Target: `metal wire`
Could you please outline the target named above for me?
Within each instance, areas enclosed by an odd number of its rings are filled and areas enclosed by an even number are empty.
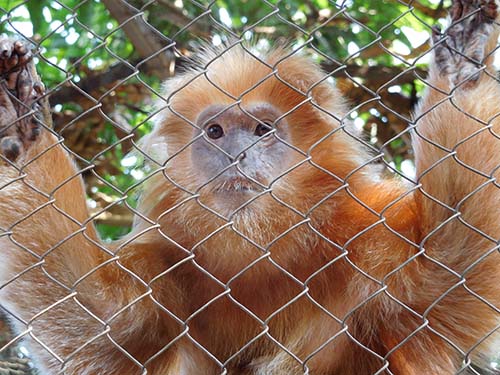
[[[500,315],[500,308],[469,286],[466,277],[480,264],[499,250],[500,240],[469,222],[460,212],[470,199],[486,188],[500,188],[495,174],[500,166],[489,174],[459,159],[458,148],[480,135],[487,134],[500,140],[491,123],[498,114],[486,120],[472,114],[458,104],[454,93],[471,78],[463,79],[451,92],[445,92],[420,75],[418,63],[448,39],[444,38],[410,62],[385,44],[385,33],[398,27],[405,18],[417,19],[422,28],[430,32],[430,25],[419,15],[416,1],[392,0],[402,11],[377,30],[373,30],[353,15],[354,1],[328,1],[329,16],[317,24],[306,27],[291,20],[282,12],[282,1],[259,1],[267,14],[237,32],[217,19],[218,5],[216,1],[182,0],[187,5],[196,10],[184,25],[166,36],[148,21],[151,6],[174,5],[171,1],[116,1],[128,14],[103,36],[79,19],[78,10],[91,0],[72,5],[60,0],[50,1],[70,14],[46,35],[29,36],[16,26],[16,12],[35,0],[24,0],[11,7],[9,3],[0,7],[1,24],[32,45],[38,61],[64,74],[65,78],[48,88],[47,96],[69,88],[88,102],[71,119],[54,130],[47,123],[41,126],[57,136],[58,141],[20,167],[4,158],[0,162],[8,163],[19,172],[17,177],[0,182],[0,191],[19,182],[45,202],[0,231],[0,240],[7,237],[12,245],[33,257],[32,265],[0,284],[0,289],[18,286],[28,273],[38,271],[56,288],[64,290],[62,297],[40,307],[38,313],[26,319],[6,304],[0,306],[19,331],[0,348],[0,354],[18,346],[22,340],[31,338],[60,365],[59,374],[69,374],[67,367],[74,357],[88,354],[95,342],[104,339],[125,357],[134,368],[144,374],[156,359],[168,353],[178,343],[188,341],[214,363],[220,374],[228,373],[249,348],[264,340],[275,346],[275,354],[290,358],[303,374],[315,373],[309,368],[316,357],[331,344],[342,345],[344,339],[376,360],[379,366],[374,374],[390,374],[391,356],[421,334],[432,335],[447,343],[464,362],[456,373],[480,373],[472,358],[475,350],[496,333],[500,326],[493,329],[470,348],[463,348],[434,325],[430,316],[439,304],[457,290],[465,290],[471,298]],[[243,105],[243,98],[269,79],[275,79],[305,99],[274,121],[272,132],[258,138],[234,156],[213,143],[213,148],[233,161],[195,189],[185,185],[170,174],[169,166],[201,140],[210,141],[202,127],[172,107],[172,102],[185,87],[196,83],[196,79],[205,79],[230,100],[213,118],[237,109],[260,124],[266,125]],[[147,77],[148,64],[166,56],[181,65],[187,50],[177,41],[195,28],[208,24],[214,32],[228,36],[225,50],[202,66],[198,66],[196,75],[167,97]],[[238,350],[221,359],[198,340],[191,327],[193,323],[221,300],[229,300],[234,308],[260,327]],[[159,341],[159,351],[145,360],[134,357],[113,333],[113,324],[123,316],[133,316],[134,307],[146,302],[179,325],[179,332],[168,342]],[[380,298],[386,299],[415,319],[416,327],[384,353],[380,353],[352,332],[351,320]],[[270,325],[272,320],[303,299],[339,328],[305,356],[296,347],[274,333]],[[234,291],[237,282],[264,263],[298,288],[294,296],[265,317],[244,304]],[[100,327],[100,332],[87,338],[67,356],[61,356],[35,327],[43,317],[70,302],[90,320]],[[364,235],[384,228],[413,252],[382,278],[372,274],[352,258],[350,247]],[[329,245],[334,253],[328,261],[304,279],[293,273],[272,251],[272,246],[304,228]],[[435,300],[419,312],[390,289],[391,278],[399,276],[417,261],[426,261],[448,275],[449,286],[443,291],[433,291]],[[371,286],[346,314],[339,315],[321,302],[313,293],[313,284],[322,274],[342,264],[348,265],[359,279],[368,280]],[[89,308],[77,288],[108,267],[113,267],[123,273],[123,282],[136,285],[137,295],[131,301],[122,301],[105,320]],[[372,221],[342,244],[334,242],[315,225],[313,217],[329,200],[344,195],[374,217]],[[186,264],[199,273],[201,282],[217,284],[218,292],[194,303],[188,315],[180,316],[163,304],[156,288],[158,282],[180,270]],[[417,243],[390,225],[390,210],[414,193],[420,194],[448,213],[448,217],[431,230]],[[232,48],[238,48],[269,69],[269,73],[236,97],[208,76],[209,67]],[[488,250],[461,270],[454,270],[446,260],[430,256],[427,249],[449,223],[459,223],[487,244]],[[204,268],[200,253],[215,239],[229,231],[257,251],[255,258],[226,281]],[[161,160],[149,153],[137,139],[138,129],[167,112],[198,133],[185,145]],[[236,225],[235,215],[251,207],[264,196],[298,220],[265,244],[261,244]],[[416,122],[442,105],[449,104],[482,127],[449,148],[420,133]],[[265,184],[242,170],[239,158],[267,137],[272,137],[301,158]],[[338,187],[304,210],[276,195],[275,185],[301,168],[311,168],[319,171],[338,183]],[[366,167],[379,164],[409,183],[407,190],[382,209],[376,210],[359,197],[352,182]],[[148,281],[123,261],[125,248],[154,234],[179,252],[181,258]],[[484,182],[465,195],[453,206],[423,190],[422,180],[440,166],[451,161],[458,164],[469,173],[482,177]],[[18,241],[12,232],[46,208],[52,208],[65,220],[78,228],[42,252]],[[74,239],[90,243],[101,252],[105,260],[68,285],[47,267],[47,259]],[[443,156],[416,178],[403,173],[388,160],[385,150],[395,141],[411,133],[443,152]],[[231,169],[260,187],[258,193],[226,216],[202,200],[202,191]],[[347,135],[372,152],[366,160],[342,178],[318,163],[312,156],[322,143],[338,135]],[[58,205],[57,195],[69,182],[82,178],[108,190],[117,198],[96,210],[84,221],[75,218]],[[278,134],[280,122],[284,122],[307,105],[340,124],[304,150]],[[249,46],[246,35],[272,19],[294,31],[300,40],[289,53],[271,65]],[[43,191],[26,179],[28,169],[48,152],[61,145],[79,163],[76,172],[49,191]],[[441,91],[442,99],[418,117],[411,117],[384,101],[384,94],[407,75],[430,90]],[[118,90],[133,82],[158,101],[157,108],[148,108],[146,117],[128,128],[110,114],[108,103]],[[91,155],[81,155],[68,146],[64,136],[87,118],[97,115],[120,135]],[[147,167],[142,178],[125,188],[106,177],[98,167],[101,159],[130,143],[134,154],[145,159]],[[89,231],[102,216],[117,207],[125,207],[141,225],[141,230],[116,247],[95,240]],[[279,74],[279,65],[304,50],[333,65],[332,69],[305,91],[294,86]],[[325,27],[339,19],[369,35],[368,42],[342,59],[325,53],[316,43]],[[160,223],[167,217],[181,216],[188,205],[197,205],[215,221],[221,223],[215,230],[204,233],[196,243],[187,247],[182,238],[176,238]],[[350,124],[356,113],[378,106],[407,126],[378,145],[354,131]],[[333,77],[338,78],[363,91],[367,98],[353,104],[348,112],[339,116],[317,103],[313,97],[313,90]],[[128,200],[134,191],[154,182],[157,178],[163,178],[183,195],[177,202],[156,217],[140,211]],[[93,46],[63,69],[47,57],[47,48],[56,33],[77,27],[93,39]],[[402,70],[375,88],[369,88],[364,79],[350,72],[349,68],[357,58],[372,48],[378,48]],[[81,83],[77,68],[99,50],[106,51],[110,60],[127,69],[126,74],[96,90],[87,90]],[[111,46],[113,39],[131,25],[144,25],[150,32],[151,38],[164,42],[156,50],[140,59],[120,56]],[[165,76],[179,73],[165,66]],[[474,14],[456,20],[457,25]],[[26,118],[35,112],[27,107]],[[18,119],[6,128],[16,125]]]

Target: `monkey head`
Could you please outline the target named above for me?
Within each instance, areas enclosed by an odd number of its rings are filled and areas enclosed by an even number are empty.
[[[157,203],[165,197],[181,199],[189,194],[208,208],[226,217],[254,210],[262,210],[266,195],[272,192],[294,202],[307,200],[308,190],[314,189],[316,197],[318,186],[326,185],[317,179],[326,178],[320,168],[325,168],[332,173],[326,188],[331,189],[336,176],[338,185],[341,178],[359,165],[355,159],[360,147],[344,128],[346,111],[343,99],[334,85],[327,81],[328,76],[311,60],[298,54],[287,55],[284,49],[275,49],[263,55],[256,55],[239,45],[223,51],[208,49],[198,57],[197,64],[165,84],[162,107],[155,129],[146,139],[143,145],[145,152],[156,158],[163,173],[152,179]],[[155,211],[159,214],[166,206],[159,204]],[[154,150],[154,145],[160,145],[159,152]],[[259,205],[250,204],[258,199]]]

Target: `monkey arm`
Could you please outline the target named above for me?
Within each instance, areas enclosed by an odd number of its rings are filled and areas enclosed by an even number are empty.
[[[486,287],[498,284],[494,280],[500,273],[493,256],[474,266],[480,256],[487,255],[496,246],[500,237],[500,189],[497,180],[500,175],[500,122],[497,118],[500,111],[498,104],[500,89],[492,64],[499,29],[493,22],[497,15],[497,6],[493,0],[481,3],[471,0],[455,2],[452,11],[452,21],[457,24],[446,31],[447,38],[435,37],[435,59],[431,66],[428,80],[429,86],[417,113],[414,140],[418,181],[422,186],[416,200],[421,214],[421,228],[424,238],[423,244],[435,257],[466,277],[482,272],[491,281],[478,283]],[[498,307],[500,300],[496,287],[484,291]]]
[[[4,67],[2,72],[5,79],[0,88],[0,148],[2,160],[0,162],[0,209],[3,213],[0,217],[1,239],[5,255],[9,260],[1,274],[4,281],[8,274],[19,274],[37,262],[44,263],[43,267],[53,267],[59,281],[70,286],[104,259],[103,252],[98,245],[96,233],[91,223],[87,222],[89,217],[86,206],[84,187],[79,171],[60,142],[51,132],[51,120],[42,88],[30,57],[21,58],[31,53],[23,45],[24,56],[16,47],[21,43],[6,39],[1,39],[0,47],[13,57],[17,54],[18,65],[6,70],[10,58],[5,58],[1,62]],[[62,266],[67,262],[72,262],[71,266]],[[75,255],[79,261],[75,263]]]
[[[1,39],[0,71],[4,79],[0,87],[0,252],[0,305],[7,310],[10,320],[18,333],[32,338],[29,342],[31,350],[41,362],[39,366],[44,374],[56,373],[62,367],[72,374],[88,374],[104,371],[108,374],[141,373],[141,367],[125,356],[124,349],[143,363],[166,342],[153,345],[149,340],[162,332],[158,317],[160,308],[153,303],[146,286],[124,267],[118,264],[112,246],[105,246],[101,243],[89,218],[81,173],[62,144],[50,129],[51,121],[42,87],[26,47],[10,39]],[[134,252],[134,245],[129,245],[127,251]],[[140,347],[147,347],[152,353],[145,352]]]
[[[417,120],[413,139],[417,171],[424,195],[419,195],[419,203],[424,214],[423,229],[427,232],[448,218],[452,213],[450,208],[460,211],[464,219],[491,236],[498,239],[500,227],[498,220],[491,226],[488,217],[498,216],[500,191],[491,179],[499,176],[500,142],[498,135],[500,125],[497,118],[499,112],[498,99],[500,89],[492,63],[499,31],[493,22],[496,16],[496,3],[492,0],[481,6],[481,11],[472,17],[466,16],[480,7],[472,0],[455,2],[452,11],[452,22],[457,24],[449,28],[442,38],[435,33],[434,58],[427,81],[429,86],[415,116]],[[437,200],[448,206],[444,208]]]
[[[498,184],[500,155],[500,124],[498,120],[500,88],[492,66],[492,57],[498,36],[498,27],[493,23],[498,14],[495,1],[455,0],[451,12],[451,25],[443,36],[435,35],[434,56],[427,81],[429,86],[417,112],[413,142],[415,153],[418,181],[421,187],[415,198],[420,218],[421,244],[425,251],[423,259],[435,269],[426,289],[418,291],[420,307],[432,328],[454,343],[465,352],[472,350],[470,357],[486,361],[493,354],[487,349],[493,347],[494,331],[499,321],[500,291],[499,255],[497,249],[500,233],[500,189]],[[402,350],[412,350],[411,340]],[[447,349],[458,356],[458,350]]]

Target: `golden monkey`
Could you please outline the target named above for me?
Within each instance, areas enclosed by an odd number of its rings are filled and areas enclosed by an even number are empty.
[[[474,364],[485,367],[495,354],[500,301],[499,208],[500,125],[497,118],[500,87],[494,76],[491,57],[498,36],[496,4],[492,1],[456,0],[451,13],[452,24],[444,35],[435,32],[434,58],[427,81],[430,85],[415,115],[413,140],[418,178],[416,185],[382,174],[345,119],[348,110],[336,87],[323,80],[324,74],[310,59],[277,48],[258,60],[239,45],[224,52],[206,50],[199,59],[204,69],[193,69],[166,83],[164,107],[152,133],[143,140],[141,149],[149,156],[152,172],[145,184],[132,233],[112,244],[100,242],[86,208],[80,172],[48,126],[51,119],[42,113],[38,103],[45,96],[26,46],[6,38],[0,42],[0,69],[5,79],[0,92],[2,163],[0,167],[0,304],[8,311],[15,330],[26,338],[42,374],[264,374],[309,374],[342,375],[389,374],[411,375],[464,373]]]

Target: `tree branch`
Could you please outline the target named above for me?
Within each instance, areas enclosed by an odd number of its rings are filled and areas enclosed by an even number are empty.
[[[407,6],[412,7],[427,16],[432,18],[436,20],[436,19],[446,17],[448,13],[448,10],[444,8],[443,3],[441,0],[439,4],[436,9],[430,8],[422,4],[418,1],[411,0]]]
[[[181,9],[172,4],[172,0],[158,0],[158,2],[161,6],[166,8],[164,13],[157,16],[159,19],[163,19],[176,26],[181,29],[185,28],[187,25],[193,21],[193,18],[188,16],[183,13]],[[199,37],[206,38],[210,37],[210,32],[211,26],[206,19],[199,19],[195,22],[189,25],[188,29],[191,34],[194,34]]]
[[[394,85],[398,85],[411,83],[419,77],[426,77],[427,73],[424,69],[419,68],[405,69],[395,66],[361,66],[352,64],[354,65],[347,65],[347,67],[335,73],[333,77],[345,77],[345,72],[354,77],[359,77],[364,79],[368,87],[375,89],[392,80]],[[339,68],[339,64],[329,63],[323,63],[322,68],[327,72],[332,72]],[[397,79],[394,78],[401,74]]]
[[[81,80],[78,84],[72,83],[68,83],[67,85],[52,93],[49,100],[51,105],[62,104],[75,101],[76,98],[83,96],[82,91],[90,95],[95,97],[97,90],[110,86],[116,82],[126,78],[136,71],[123,63],[119,63],[110,67],[109,69],[97,72],[93,72],[93,74]],[[148,73],[155,68],[146,67]],[[135,66],[135,62],[130,64]]]
[[[104,4],[112,16],[120,23],[120,27],[124,32],[134,46],[137,52],[142,59],[146,60],[146,64],[152,73],[162,78],[170,77],[173,73],[173,67],[174,57],[173,52],[169,49],[161,50],[173,42],[164,36],[152,26],[145,21],[142,13],[124,0],[103,0]]]

